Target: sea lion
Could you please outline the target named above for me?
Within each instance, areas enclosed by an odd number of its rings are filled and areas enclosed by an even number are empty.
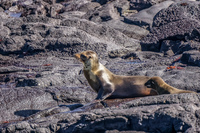
[[[158,95],[158,94],[154,89],[148,88],[144,85],[150,78],[151,77],[145,76],[127,76],[115,75],[99,62],[97,54],[93,51],[89,50],[88,51],[84,51],[80,53],[75,54],[75,57],[83,63],[84,65],[83,71],[86,78],[89,84],[92,88],[92,89],[98,93],[96,100],[98,100],[103,101],[104,99],[121,98],[130,98],[148,96],[154,95]]]
[[[156,77],[151,77],[150,80],[148,80],[145,84],[145,86],[155,89],[158,93],[159,95],[162,94],[173,94],[188,93],[195,93],[197,92],[191,91],[178,89],[173,87],[169,85],[165,82],[164,81],[161,77],[155,76]]]

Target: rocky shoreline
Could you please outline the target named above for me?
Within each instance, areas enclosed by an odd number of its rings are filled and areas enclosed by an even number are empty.
[[[82,64],[73,57],[75,53],[85,50],[92,50],[96,52],[100,58],[100,62],[115,74],[124,75],[134,75],[157,76],[162,77],[164,81],[174,87],[185,90],[191,90],[196,92],[200,92],[200,22],[200,1],[176,1],[150,0],[146,1],[124,0],[40,0],[9,0],[11,1],[2,0],[0,3],[0,114],[0,132],[4,133],[9,132],[61,132],[65,133],[70,132],[98,132],[115,133],[120,132],[124,133],[135,132],[141,133],[156,132],[168,133],[171,132],[200,132],[200,94],[182,94],[164,95],[125,99],[105,100],[109,107],[105,108],[99,103],[88,105],[89,102],[96,98],[96,94],[89,86],[82,72]]]

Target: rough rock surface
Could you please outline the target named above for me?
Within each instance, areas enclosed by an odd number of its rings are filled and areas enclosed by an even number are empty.
[[[139,11],[150,7],[161,2],[166,1],[164,0],[129,0],[130,2],[130,9],[134,10],[138,10]]]
[[[14,0],[6,1],[4,0],[0,2],[0,114],[0,132],[4,133],[15,132],[61,132],[65,133],[78,132],[85,132],[128,133],[133,132],[138,133],[161,132],[167,133],[172,132],[186,132],[191,133],[200,131],[200,90],[199,84],[200,80],[200,50],[199,25],[200,3],[197,1],[181,1],[145,0],[136,1],[132,0],[40,0]],[[185,90],[191,90],[197,92],[197,94],[183,94],[165,95],[134,98],[105,100],[104,103],[92,103],[97,94],[91,88],[88,84],[82,72],[82,64],[73,57],[74,54],[84,50],[93,50],[97,52],[100,62],[104,65],[112,72],[119,75],[133,75],[160,76],[165,82],[174,87]],[[140,24],[126,22],[128,18],[133,21],[139,18]],[[142,23],[148,24],[145,27]],[[108,107],[104,107],[105,103]]]
[[[200,3],[199,2],[189,2],[185,1],[187,2],[178,2],[173,4],[168,8],[162,10],[154,17],[153,26],[151,30],[151,34],[144,38],[142,45],[143,46],[143,50],[147,50],[160,51],[160,49],[161,45],[164,40],[180,40],[187,41],[191,40],[200,42],[199,41],[199,21],[200,19],[198,14],[200,9],[199,8]]]
[[[200,108],[199,99],[199,95],[193,94],[181,94],[179,95],[167,95],[151,97],[142,98],[134,100],[118,106],[105,109],[95,109],[86,113],[85,111],[69,111],[65,105],[65,107],[61,106],[60,108],[53,108],[44,112],[56,112],[65,111],[67,112],[54,114],[47,117],[37,115],[29,121],[18,122],[18,123],[7,126],[7,131],[12,132],[18,130],[22,132],[29,131],[34,131],[39,132],[43,131],[50,132],[103,132],[111,130],[129,131],[131,130],[136,131],[155,132],[159,131],[164,133],[173,132],[196,132],[200,131],[199,126],[199,112]],[[77,106],[76,104],[72,106]]]

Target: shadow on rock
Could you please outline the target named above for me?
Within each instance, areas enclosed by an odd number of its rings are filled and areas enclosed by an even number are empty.
[[[31,120],[39,118],[41,118],[54,115],[54,114],[65,113],[63,112],[68,113],[78,113],[90,111],[96,109],[101,109],[105,107],[101,104],[103,103],[97,102],[90,102],[92,103],[88,103],[84,105],[82,104],[77,104],[65,105],[61,105],[49,108],[38,112],[25,118],[25,120]],[[112,106],[118,107],[121,104],[138,98],[129,98],[125,99],[108,99],[103,102],[109,107],[113,107]]]
[[[36,113],[40,111],[41,110],[22,110],[18,111],[15,111],[14,114],[18,116],[27,117]]]
[[[70,105],[61,105],[49,108],[38,112],[25,118],[25,120],[30,120],[32,119],[45,117],[60,113],[65,112],[71,111],[83,106],[82,104],[74,104]]]

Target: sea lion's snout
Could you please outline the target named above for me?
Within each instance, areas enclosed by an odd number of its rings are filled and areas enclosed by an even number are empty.
[[[73,56],[77,59],[80,59],[80,54],[78,54],[80,53],[76,54]]]
[[[86,60],[90,59],[89,56],[85,55],[85,53],[81,52],[83,53],[78,53],[74,55],[75,58],[84,63]]]
[[[82,54],[78,53],[74,55],[75,58],[81,62],[84,62],[81,57],[81,55]]]

